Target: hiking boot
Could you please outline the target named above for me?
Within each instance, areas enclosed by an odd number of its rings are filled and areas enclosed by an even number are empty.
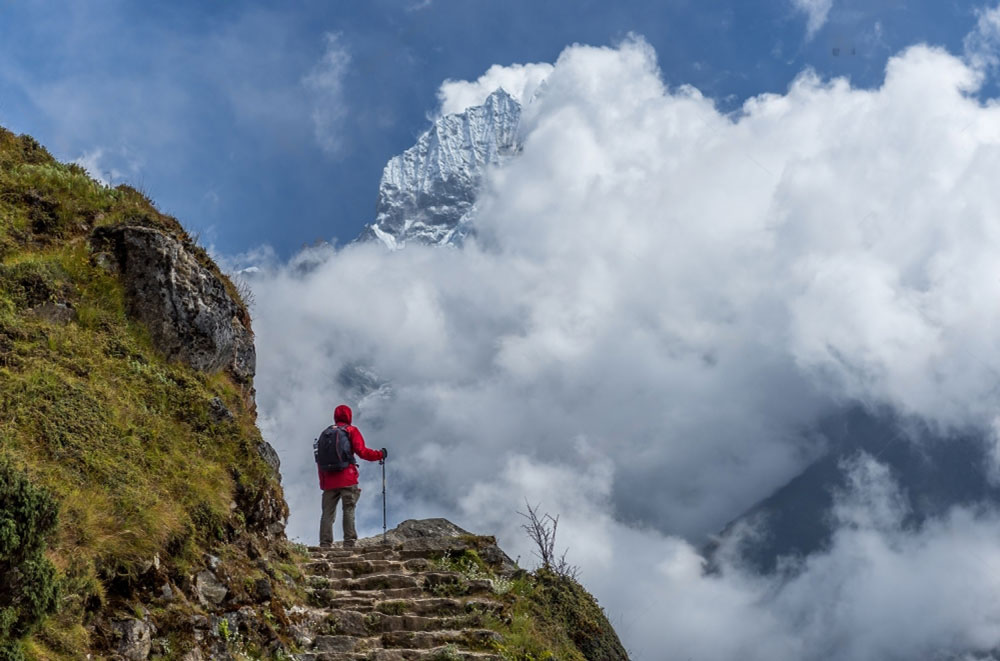
[[[352,540],[347,540],[349,541],[344,541],[342,545],[344,549],[345,548],[354,548],[355,544],[356,543]]]

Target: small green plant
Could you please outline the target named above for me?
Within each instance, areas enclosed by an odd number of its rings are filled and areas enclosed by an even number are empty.
[[[386,601],[378,603],[375,607],[377,611],[387,615],[400,615],[406,612],[408,608],[408,603],[405,601]]]
[[[237,632],[230,629],[229,620],[222,618],[218,624],[218,632],[220,637],[224,642],[230,654],[233,659],[244,660],[261,659],[260,651],[256,644],[247,640]]]
[[[379,631],[384,615],[378,612],[364,614],[363,621],[364,627],[369,631],[374,633]]]
[[[441,598],[448,598],[461,596],[466,593],[466,586],[459,582],[441,582],[430,587],[430,592],[435,596]]]
[[[458,572],[467,580],[484,580],[488,581],[494,594],[503,595],[510,591],[514,584],[509,578],[495,574],[481,558],[475,549],[466,549],[461,551],[447,551],[439,558],[434,561],[434,566],[437,570]]]
[[[552,635],[539,628],[536,619],[526,614],[517,614],[512,618],[511,622],[502,624],[494,623],[495,627],[503,633],[503,642],[495,646],[496,650],[505,659],[512,661],[549,661],[558,658],[572,659],[576,661],[582,659],[570,650],[564,650],[565,656],[557,657],[550,648]]]
[[[58,598],[58,590],[55,567],[44,555],[46,540],[56,526],[57,508],[48,493],[32,484],[25,473],[12,466],[6,458],[0,455],[0,584],[5,588],[0,594],[0,660],[17,661],[23,657],[18,640],[33,632],[47,615],[55,611]]]
[[[490,583],[493,593],[499,595],[508,594],[514,586],[514,581],[509,578],[501,576],[498,576],[490,579]]]
[[[432,657],[433,661],[463,661],[464,657],[459,651],[456,645],[452,644],[448,644],[441,649]]]

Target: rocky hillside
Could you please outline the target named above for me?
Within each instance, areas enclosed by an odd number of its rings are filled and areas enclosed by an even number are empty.
[[[256,428],[253,392],[255,357],[250,316],[235,287],[174,219],[159,213],[142,193],[124,185],[112,189],[92,180],[80,167],[57,163],[35,140],[0,129],[0,659],[82,659],[90,655],[136,659],[152,654],[171,658],[198,648],[199,636],[214,627],[213,619],[237,609],[260,620],[246,645],[274,652],[285,648],[284,607],[296,599],[296,560],[282,537],[287,510],[279,482],[277,457]]]
[[[311,549],[288,543],[283,534],[288,509],[281,490],[278,457],[257,430],[254,400],[255,352],[250,314],[239,290],[174,219],[159,212],[145,195],[129,186],[108,187],[91,179],[81,167],[58,163],[35,140],[0,129],[0,661],[84,659],[408,659],[626,659],[625,653],[597,603],[573,579],[544,570],[530,573],[517,569],[491,538],[474,536],[441,520],[405,523],[383,539],[367,540],[354,551]]]

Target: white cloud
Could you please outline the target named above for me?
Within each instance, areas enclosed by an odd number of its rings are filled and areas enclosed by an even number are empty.
[[[826,23],[828,16],[833,4],[833,0],[791,0],[794,7],[806,15],[807,19],[807,39],[811,39],[820,28]]]
[[[105,168],[101,161],[104,153],[103,149],[97,148],[85,153],[72,162],[84,168],[92,178],[96,179],[106,185],[112,185],[113,181],[122,174],[118,171]]]
[[[697,544],[799,472],[820,451],[817,422],[851,403],[891,407],[940,430],[992,429],[998,402],[1000,287],[994,268],[1000,248],[1000,202],[994,176],[1000,166],[1000,107],[973,98],[980,76],[957,56],[922,45],[891,58],[882,87],[867,90],[805,72],[783,93],[752,97],[736,117],[723,115],[694,88],[664,85],[651,47],[635,38],[616,48],[569,47],[562,53],[523,116],[523,153],[489,175],[479,203],[478,239],[454,250],[412,246],[391,254],[372,244],[317,248],[251,276],[257,300],[258,390],[262,429],[281,454],[293,536],[314,540],[319,501],[309,444],[342,400],[354,405],[370,445],[391,447],[389,517],[447,516],[473,530],[498,533],[511,554],[528,556],[515,513],[527,498],[560,516],[561,540],[638,658],[757,659],[912,659],[997,646],[998,515],[957,510],[916,530],[902,524],[907,501],[885,469],[864,456],[845,468],[854,478],[833,513],[840,525],[829,550],[797,561],[777,580],[728,563],[720,574],[703,576]],[[369,535],[381,528],[375,466],[364,466],[359,525]],[[342,376],[359,363],[392,384],[367,397]]]
[[[346,113],[346,102],[343,91],[343,82],[351,60],[350,53],[342,42],[342,36],[337,32],[324,34],[325,48],[324,54],[302,81],[304,86],[311,92],[313,99],[313,109],[311,115],[316,139],[321,148],[328,153],[336,153],[342,142],[341,123]]]
[[[135,158],[128,150],[120,149],[110,153],[105,148],[96,148],[85,152],[80,156],[72,161],[85,169],[91,177],[108,186],[112,186],[124,182],[137,175],[142,165],[141,161]]]
[[[547,63],[530,63],[506,66],[494,65],[475,81],[466,81],[446,80],[438,90],[438,97],[441,104],[440,111],[442,115],[462,112],[468,107],[482,104],[488,95],[498,88],[502,87],[523,105],[529,102],[552,70],[552,65]]]
[[[978,18],[976,27],[964,39],[965,54],[971,65],[980,70],[997,68],[1000,63],[1000,5],[993,8],[986,8],[978,10]]]

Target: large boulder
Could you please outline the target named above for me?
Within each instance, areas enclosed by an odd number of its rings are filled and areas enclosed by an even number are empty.
[[[225,599],[228,594],[228,589],[225,584],[218,579],[214,573],[207,569],[199,572],[195,577],[193,582],[196,596],[202,604],[208,606],[221,604]]]
[[[501,572],[514,572],[518,567],[497,544],[495,537],[477,535],[463,529],[444,518],[417,519],[406,520],[385,534],[359,540],[357,544],[361,547],[387,545],[413,552],[451,552],[464,549],[475,550],[485,562]]]
[[[148,658],[151,650],[151,635],[153,628],[148,622],[132,618],[112,622],[112,630],[116,645],[116,650],[119,656],[128,661],[143,661]]]
[[[232,298],[219,274],[201,263],[190,248],[171,234],[152,227],[128,225],[96,228],[91,242],[96,255],[112,255],[111,264],[117,267],[126,290],[129,313],[146,325],[156,346],[170,359],[181,361],[199,370],[210,372],[226,370],[240,383],[251,384],[255,371],[256,356],[247,308]]]
[[[398,526],[387,533],[387,542],[392,543],[402,543],[422,539],[470,537],[472,533],[461,528],[455,524],[444,518],[430,518],[417,520],[413,519],[403,521]]]

